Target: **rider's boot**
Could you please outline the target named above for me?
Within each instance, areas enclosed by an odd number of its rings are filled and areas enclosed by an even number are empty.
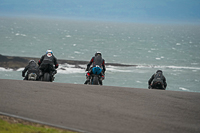
[[[101,85],[103,85],[102,80],[101,78],[99,81],[100,86]]]
[[[39,81],[43,75],[43,73],[40,69],[39,74],[39,79],[38,77]]]
[[[89,81],[87,79],[84,84],[88,84]]]
[[[84,84],[88,84],[90,81],[90,77],[88,73],[86,75],[86,80]]]
[[[99,84],[102,85],[103,85],[102,81],[104,78],[104,76],[102,74],[101,77],[99,79]]]
[[[150,86],[149,84],[148,89],[151,89],[151,85]]]
[[[52,77],[51,81],[54,81],[55,77],[53,76],[58,72],[56,70],[52,72]]]
[[[55,77],[53,75],[51,78],[51,81],[54,81]]]
[[[90,79],[87,79],[84,84],[88,84],[90,81]]]
[[[99,80],[99,84],[102,85],[104,84],[102,82],[105,78],[103,73],[101,73],[101,75],[99,76],[101,76]]]
[[[56,70],[52,72],[53,77],[57,72]]]

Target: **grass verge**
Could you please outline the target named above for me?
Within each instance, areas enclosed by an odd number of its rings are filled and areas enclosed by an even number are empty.
[[[15,118],[8,117],[6,116],[2,116],[1,114],[0,119],[0,132],[3,133],[78,133],[76,132],[70,131],[62,129],[51,127],[44,125],[39,124],[26,121]]]

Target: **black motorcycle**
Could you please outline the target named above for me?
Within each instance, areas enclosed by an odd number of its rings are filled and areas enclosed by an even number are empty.
[[[49,82],[53,82],[54,78],[54,75],[52,73],[52,68],[51,70],[52,66],[48,65],[47,65],[43,71],[43,73],[40,77],[40,80],[43,81]]]
[[[35,73],[29,73],[28,76],[28,80],[35,81],[37,80],[37,74]]]
[[[151,85],[149,89],[156,89],[165,90],[166,89],[163,84],[162,82],[158,81],[157,82],[153,82],[153,84]]]

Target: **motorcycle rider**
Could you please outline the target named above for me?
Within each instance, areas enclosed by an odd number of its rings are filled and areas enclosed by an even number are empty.
[[[162,86],[163,87],[159,89],[166,89],[167,85],[165,76],[163,74],[162,70],[157,70],[157,72],[151,76],[151,77],[148,82],[149,86],[148,88],[150,89],[153,88],[154,88],[158,85],[155,83],[160,82],[161,82]]]
[[[28,80],[28,75],[31,73],[35,73],[37,76],[36,80],[38,80],[39,76],[39,70],[38,66],[34,60],[30,60],[28,65],[26,66],[22,72],[22,77],[25,77],[23,80]],[[26,77],[25,75],[26,71],[27,72]]]
[[[48,69],[50,70],[51,80],[52,81],[54,80],[54,76],[57,72],[56,69],[57,69],[59,65],[58,65],[56,57],[54,56],[52,50],[48,50],[47,49],[46,54],[44,54],[38,62],[39,68],[41,70],[40,77],[43,76],[45,69],[49,68]],[[55,68],[54,66],[55,64]]]
[[[101,77],[99,81],[100,85],[102,85],[102,81],[104,78],[105,72],[106,70],[105,65],[105,61],[102,57],[102,56],[101,52],[96,52],[94,57],[92,57],[92,58],[88,64],[87,63],[87,67],[86,71],[88,71],[86,75],[86,80],[84,84],[87,84],[90,80],[92,72],[92,68],[97,66],[98,65],[102,70],[102,72],[100,74]],[[91,64],[92,66],[90,69]]]

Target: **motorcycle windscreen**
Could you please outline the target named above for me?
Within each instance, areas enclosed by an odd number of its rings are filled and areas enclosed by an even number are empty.
[[[95,74],[99,75],[101,73],[102,69],[99,67],[93,67],[92,70],[93,74]]]

